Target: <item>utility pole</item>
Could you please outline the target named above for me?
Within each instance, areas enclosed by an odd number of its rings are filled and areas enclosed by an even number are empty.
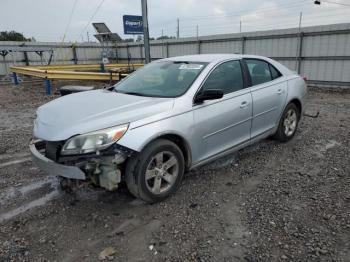
[[[90,42],[89,37],[89,32],[87,30],[87,41]]]
[[[145,62],[146,64],[150,62],[150,51],[149,38],[148,19],[147,0],[141,0],[142,9],[143,27],[144,42],[145,56]]]
[[[300,12],[299,21],[299,34],[301,30],[302,16],[302,12]]]
[[[179,18],[177,18],[177,38],[179,38],[180,33],[179,30],[180,32],[179,23]]]
[[[196,29],[196,35],[198,41],[199,35],[199,29],[197,24]]]
[[[240,19],[240,26],[239,31],[241,34],[242,30],[242,21]]]

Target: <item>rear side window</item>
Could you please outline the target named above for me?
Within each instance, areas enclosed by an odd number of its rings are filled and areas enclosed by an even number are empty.
[[[276,79],[282,76],[282,75],[275,67],[270,64],[269,64],[271,75],[272,76],[272,80]]]
[[[253,87],[254,85],[258,85],[272,80],[272,77],[270,71],[269,65],[267,62],[260,60],[251,59],[247,59],[246,61],[251,78],[252,83]]]
[[[212,89],[219,89],[223,90],[224,94],[226,94],[243,89],[244,88],[242,72],[240,62],[237,60],[231,61],[223,63],[216,67],[209,76],[203,85],[202,90]]]

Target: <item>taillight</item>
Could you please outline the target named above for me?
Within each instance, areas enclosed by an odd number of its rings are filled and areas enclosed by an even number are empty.
[[[302,76],[302,78],[306,83],[307,81],[308,80],[306,76]]]

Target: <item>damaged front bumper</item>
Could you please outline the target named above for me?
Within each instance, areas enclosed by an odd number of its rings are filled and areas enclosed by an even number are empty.
[[[52,159],[52,150],[47,151],[47,142],[40,140],[33,140],[29,145],[33,160],[39,168],[49,174],[69,179],[78,180],[86,180],[93,183],[93,184],[104,188],[110,191],[117,189],[118,185],[121,181],[121,170],[125,160],[134,153],[130,150],[116,144],[105,150],[91,154],[70,156],[62,156]]]
[[[36,141],[32,140],[29,146],[32,157],[32,158],[36,165],[42,170],[47,173],[51,175],[59,176],[71,179],[83,180],[87,179],[85,174],[79,167],[73,166],[69,166],[61,164],[59,164],[46,157],[43,153],[45,152],[45,147],[43,147],[41,141],[37,140]]]

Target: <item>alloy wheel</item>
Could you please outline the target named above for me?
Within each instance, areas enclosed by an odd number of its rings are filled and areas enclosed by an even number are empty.
[[[167,151],[162,151],[153,156],[150,161],[147,167],[145,176],[146,184],[147,188],[154,194],[158,195],[167,191],[175,184],[177,176],[179,175],[179,164],[178,160],[174,154],[174,153]]]
[[[296,129],[297,125],[297,114],[295,110],[293,109],[289,109],[286,114],[283,122],[284,130],[285,135],[288,136],[288,137],[293,135]]]

